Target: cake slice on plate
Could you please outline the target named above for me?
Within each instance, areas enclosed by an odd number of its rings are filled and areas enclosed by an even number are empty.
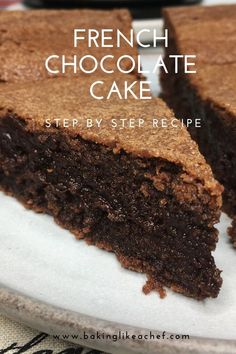
[[[200,150],[210,164],[216,177],[224,186],[223,201],[223,209],[232,218],[236,213],[236,5],[206,7],[202,6],[187,8],[169,8],[164,10],[165,27],[169,30],[170,43],[166,53],[166,66],[173,72],[171,63],[168,59],[168,54],[191,54],[196,55],[196,64],[197,74],[183,74],[173,75],[162,73],[163,95],[169,106],[173,108],[179,118],[201,118],[201,128],[191,130],[192,135],[199,145]]]
[[[218,237],[218,232],[213,225],[219,221],[222,187],[215,180],[210,169],[186,129],[176,122],[172,112],[161,99],[141,100],[131,99],[121,100],[113,95],[110,100],[96,100],[90,97],[87,92],[91,84],[91,79],[85,78],[72,80],[62,79],[41,81],[33,84],[24,84],[7,95],[7,84],[0,96],[0,181],[1,189],[17,198],[27,207],[52,215],[59,224],[73,233],[79,238],[106,250],[114,252],[124,267],[146,274],[148,281],[144,288],[145,292],[155,289],[159,290],[166,286],[185,295],[198,299],[217,296],[221,286],[222,280],[211,253],[215,248]],[[112,77],[104,79],[105,84],[98,88],[97,94],[102,95],[111,84]],[[117,84],[121,87],[124,79],[116,77]],[[93,126],[89,128],[87,122],[93,122]],[[164,119],[164,128],[160,123]]]

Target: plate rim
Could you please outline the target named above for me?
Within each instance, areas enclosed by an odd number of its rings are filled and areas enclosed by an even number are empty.
[[[14,320],[37,330],[48,333],[49,335],[62,334],[72,334],[76,332],[86,331],[87,335],[94,335],[98,330],[106,335],[113,335],[120,331],[124,332],[127,330],[130,334],[143,335],[151,332],[162,335],[163,331],[135,327],[106,320],[94,317],[84,314],[64,309],[28,296],[12,289],[8,288],[1,284],[0,287],[0,313]],[[232,340],[198,337],[192,335],[188,341],[180,340],[145,340],[138,339],[134,340],[130,339],[121,341],[108,341],[105,339],[101,341],[95,340],[78,340],[71,338],[69,342],[89,347],[111,353],[120,353],[125,354],[138,353],[142,354],[147,353],[158,353],[173,354],[177,353],[188,354],[192,353],[197,354],[222,354],[234,354],[236,350],[236,340]]]

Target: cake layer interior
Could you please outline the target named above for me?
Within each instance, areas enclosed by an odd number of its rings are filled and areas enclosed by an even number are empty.
[[[217,239],[217,231],[213,225],[218,220],[219,214],[214,198],[203,187],[200,181],[190,183],[183,178],[186,174],[179,165],[157,158],[143,158],[128,154],[123,151],[115,152],[112,148],[84,140],[80,136],[70,137],[59,129],[49,130],[45,129],[28,132],[25,121],[9,113],[0,120],[0,186],[6,192],[14,195],[28,207],[52,215],[58,223],[72,232],[79,238],[85,238],[88,242],[115,253],[122,264],[128,268],[145,273],[156,289],[161,285],[170,287],[174,290],[199,299],[217,296],[221,283],[220,271],[216,267],[211,252],[215,247]]]
[[[170,36],[170,44],[166,52],[166,57],[165,62],[169,70],[169,74],[161,73],[161,79],[163,91],[162,96],[167,103],[174,111],[176,116],[186,122],[188,118],[201,120],[201,127],[195,127],[195,124],[189,127],[189,131],[192,137],[198,144],[200,151],[205,157],[207,161],[211,166],[215,177],[224,187],[223,200],[223,209],[229,216],[234,217],[236,214],[236,132],[230,123],[235,119],[230,112],[216,104],[212,100],[202,99],[194,84],[191,81],[191,77],[184,74],[174,74],[174,70],[173,63],[168,59],[168,55],[172,53],[179,53],[174,37]],[[217,67],[208,70],[205,64],[206,77],[208,74],[208,81],[217,71]],[[199,75],[203,75],[199,69]]]

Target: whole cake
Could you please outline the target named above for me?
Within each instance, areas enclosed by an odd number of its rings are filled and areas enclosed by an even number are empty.
[[[190,130],[193,138],[198,142],[200,150],[211,165],[216,178],[224,185],[223,202],[224,209],[232,218],[236,213],[236,98],[235,94],[236,86],[236,5],[208,7],[200,6],[188,8],[168,8],[164,10],[165,26],[169,31],[170,40],[169,47],[166,51],[166,64],[170,69],[173,64],[168,59],[169,54],[195,54],[197,74],[181,74],[173,75],[162,73],[162,79],[163,95],[169,106],[173,108],[178,118],[201,118],[201,128]]]
[[[161,99],[137,100],[133,98],[122,100],[115,96],[108,100],[97,101],[90,97],[86,92],[91,83],[88,77],[82,79],[63,79],[40,81],[33,84],[23,84],[9,95],[5,92],[0,94],[0,185],[3,190],[19,199],[24,205],[37,211],[51,214],[59,224],[68,229],[79,238],[84,238],[87,242],[114,253],[124,267],[147,274],[148,282],[144,288],[145,292],[166,286],[176,291],[198,299],[217,296],[222,282],[220,272],[216,267],[211,253],[215,248],[218,237],[218,232],[213,225],[219,221],[222,188],[214,179],[211,171],[186,129],[179,123],[172,124],[174,116]],[[153,128],[153,118],[157,120],[166,119],[167,128]],[[100,86],[100,96],[113,78],[107,78],[104,86]],[[96,124],[88,128],[87,119],[101,122],[100,127]],[[116,80],[121,88],[124,79],[116,76]],[[74,124],[75,117],[79,124]]]

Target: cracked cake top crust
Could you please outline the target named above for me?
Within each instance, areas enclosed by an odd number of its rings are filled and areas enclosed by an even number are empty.
[[[161,99],[141,100],[132,99],[122,100],[115,96],[108,100],[97,100],[91,97],[88,92],[91,84],[91,79],[86,76],[81,80],[77,79],[69,79],[47,80],[31,84],[23,84],[11,91],[11,95],[6,95],[7,85],[5,92],[0,93],[0,118],[9,113],[23,119],[27,124],[27,130],[34,130],[47,129],[45,120],[62,119],[67,119],[71,121],[76,118],[82,123],[74,127],[62,128],[65,133],[73,137],[79,135],[84,139],[112,147],[116,153],[122,150],[140,157],[150,157],[161,158],[180,165],[186,173],[186,183],[191,183],[194,179],[200,181],[211,194],[217,197],[218,202],[221,206],[221,196],[222,188],[213,177],[211,170],[200,153],[196,144],[191,138],[185,127],[183,127],[179,121],[175,120],[175,127],[171,123],[174,118],[173,113]],[[144,126],[134,128],[114,129],[111,124],[111,119],[138,119],[142,118],[145,122]],[[88,128],[84,123],[87,118],[102,119],[102,127]],[[104,84],[97,88],[97,94],[102,94],[112,83],[114,78],[103,78]],[[167,127],[153,128],[153,119],[166,119]],[[125,77],[116,77],[117,85],[121,88]],[[131,77],[126,78],[129,82],[133,82]],[[49,129],[59,129],[54,126]]]
[[[199,96],[206,101],[212,102],[219,111],[222,111],[222,118],[227,123],[232,124],[236,127],[236,104],[234,92],[235,88],[236,78],[236,5],[230,5],[181,7],[175,8],[167,8],[163,10],[164,17],[169,29],[170,42],[173,37],[178,53],[180,53],[196,55],[196,64],[197,74],[191,75],[187,75]]]
[[[80,9],[82,10],[46,10],[12,11],[0,11],[0,82],[5,83],[28,81],[44,79],[50,77],[65,76],[65,74],[50,74],[45,67],[45,60],[52,55],[64,56],[72,61],[73,54],[80,58],[86,55],[93,55],[98,61],[106,55],[111,54],[111,48],[107,47],[88,47],[87,38],[87,29],[96,29],[100,34],[103,29],[114,29],[113,33],[111,43],[115,43],[117,34],[115,29],[119,29],[124,35],[128,37],[132,28],[132,19],[128,10],[124,9],[117,9],[109,11]],[[112,55],[117,59],[123,55],[129,55],[136,60],[138,53],[136,45],[132,47],[122,39],[120,47],[113,46],[112,51]],[[85,40],[79,40],[77,48],[74,48],[74,29],[84,29],[85,33],[80,34],[85,36]],[[110,60],[106,60],[106,68],[116,70],[114,61]],[[60,69],[60,63],[54,61],[49,65],[53,70]],[[69,68],[66,72],[66,76],[76,76],[73,72],[73,68]],[[130,61],[123,61],[125,67],[130,65]],[[101,38],[96,41],[101,42]],[[80,70],[76,75],[80,75]]]

